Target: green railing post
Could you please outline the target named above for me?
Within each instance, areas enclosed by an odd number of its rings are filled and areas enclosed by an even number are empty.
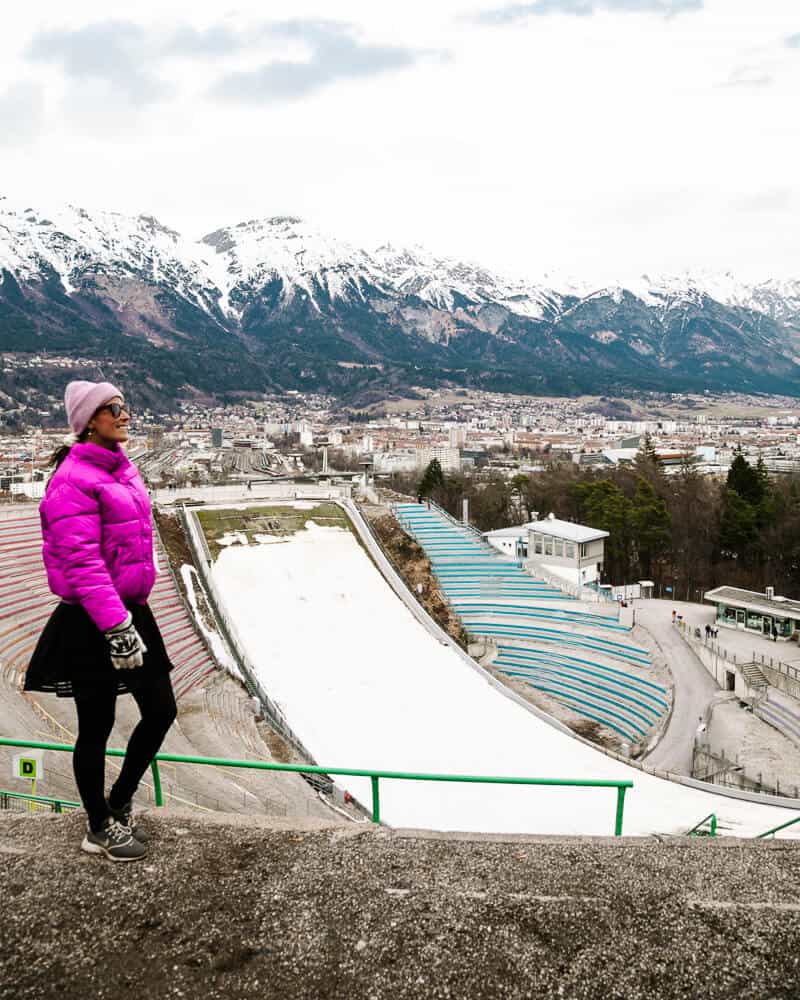
[[[623,822],[624,804],[626,788],[624,785],[619,785],[617,789],[617,803],[615,823],[615,836],[622,836]]]
[[[377,775],[371,776],[372,794],[372,819],[373,823],[378,824],[380,823],[380,811],[379,788],[379,779]]]
[[[163,798],[160,777],[157,760],[154,758],[151,764],[151,770],[153,778],[155,805],[159,807],[163,806]]]
[[[716,814],[712,814],[710,827],[712,832],[710,833],[711,837],[716,837],[717,821]]]

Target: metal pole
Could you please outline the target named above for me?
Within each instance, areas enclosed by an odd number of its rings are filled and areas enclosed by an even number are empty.
[[[158,763],[154,758],[150,764],[153,779],[154,791],[155,805],[160,807],[164,805]]]
[[[624,802],[626,789],[625,786],[619,785],[617,791],[617,802],[615,822],[615,836],[622,836],[623,822]]]
[[[379,780],[378,776],[371,776],[372,794],[372,819],[373,823],[378,824],[380,823],[380,811],[379,788]]]

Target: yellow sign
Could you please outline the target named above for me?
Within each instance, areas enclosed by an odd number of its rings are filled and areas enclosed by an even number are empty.
[[[37,778],[38,762],[36,759],[26,758],[19,758],[19,778],[35,780]]]
[[[44,779],[44,767],[43,752],[29,751],[27,753],[23,752],[15,755],[12,762],[12,776],[19,779],[33,781]]]

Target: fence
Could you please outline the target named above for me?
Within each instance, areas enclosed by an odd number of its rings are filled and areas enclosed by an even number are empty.
[[[0,790],[0,810],[35,811],[37,805],[46,806],[52,812],[60,814],[67,809],[76,809],[81,808],[81,803],[69,800],[56,799],[27,793],[17,793],[5,790]]]
[[[758,772],[748,771],[746,767],[740,764],[738,752],[734,759],[727,756],[724,748],[713,749],[709,741],[696,744],[693,752],[692,775],[698,780],[727,787],[739,788],[760,793],[786,797],[800,798],[797,784],[785,783],[781,785],[779,778],[766,775],[766,779],[763,771]]]
[[[158,753],[151,765],[157,807],[164,806],[158,763],[166,761],[178,763],[223,767],[249,768],[258,770],[287,772],[327,776],[338,775],[370,778],[372,797],[372,822],[380,824],[380,779],[456,783],[599,788],[615,788],[617,792],[614,822],[614,836],[621,836],[623,828],[625,792],[634,786],[632,780],[535,778],[511,776],[484,776],[399,772],[369,769],[337,768],[221,758],[210,758]],[[31,748],[73,753],[74,745],[10,739],[0,737],[0,746]],[[118,749],[106,749],[106,756],[125,757],[125,751]]]
[[[217,503],[231,501],[314,499],[329,499],[346,498],[351,495],[352,484],[330,485],[324,486],[312,483],[304,484],[290,481],[279,483],[255,483],[252,489],[248,490],[246,484],[216,486],[208,484],[194,486],[186,485],[170,489],[153,490],[151,496],[154,501],[165,505],[178,504],[183,501],[202,501],[206,503]]]

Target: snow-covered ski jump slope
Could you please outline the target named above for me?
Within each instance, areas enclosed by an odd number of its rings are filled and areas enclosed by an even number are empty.
[[[647,773],[600,752],[540,718],[502,691],[455,649],[430,632],[400,600],[349,530],[310,524],[286,540],[262,536],[264,544],[234,544],[222,551],[213,567],[213,579],[265,688],[282,708],[292,728],[321,765],[414,772],[590,779],[631,779],[635,785],[626,794],[624,834],[683,834],[709,813],[717,813],[719,834],[753,836],[794,817],[794,810],[701,790]],[[382,820],[394,826],[466,831],[609,835],[613,832],[616,790],[381,780]],[[363,804],[370,804],[370,779],[339,779]],[[355,515],[354,519],[370,548],[374,543]]]

